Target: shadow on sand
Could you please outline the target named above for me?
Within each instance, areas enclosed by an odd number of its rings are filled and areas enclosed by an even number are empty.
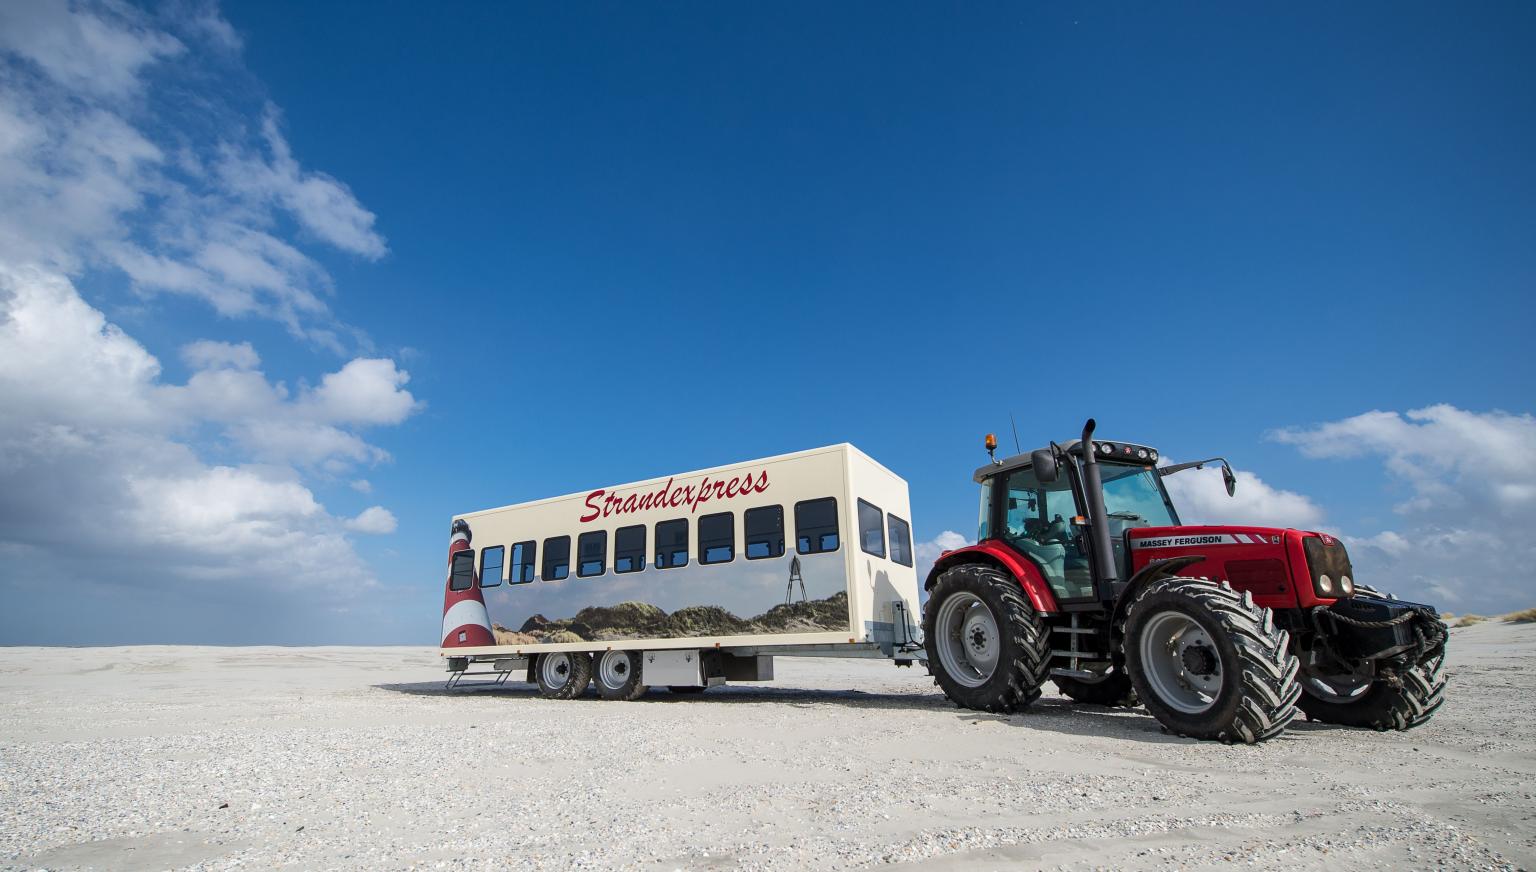
[[[717,706],[786,705],[802,709],[831,705],[859,709],[901,710],[938,715],[949,715],[962,724],[992,723],[1032,730],[1044,730],[1074,736],[1094,736],[1159,744],[1198,742],[1165,732],[1159,723],[1142,707],[1127,709],[1075,703],[1062,697],[1044,696],[1024,711],[1007,716],[958,708],[936,690],[928,693],[883,693],[846,689],[804,689],[730,685],[711,689],[704,693],[678,694],[657,687],[630,705],[692,705]],[[402,694],[425,696],[491,696],[512,700],[539,700],[537,689],[524,683],[463,685],[449,690],[442,681],[375,685],[379,689]],[[1305,740],[1305,734],[1343,728],[1297,719],[1284,735],[1270,741]],[[581,698],[560,704],[606,703],[590,689]]]

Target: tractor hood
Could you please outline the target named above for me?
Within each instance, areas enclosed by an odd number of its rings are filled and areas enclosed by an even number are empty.
[[[1134,528],[1126,531],[1133,572],[1153,562],[1172,558],[1198,556],[1203,559],[1181,570],[1180,574],[1229,582],[1234,589],[1251,592],[1258,604],[1280,608],[1306,607],[1329,604],[1353,592],[1353,570],[1344,544],[1328,534],[1294,529],[1238,525],[1176,526]]]

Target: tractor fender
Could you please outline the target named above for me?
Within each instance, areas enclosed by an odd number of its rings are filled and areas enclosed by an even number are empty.
[[[1142,588],[1155,581],[1177,575],[1183,568],[1206,559],[1203,555],[1184,555],[1171,558],[1152,561],[1132,575],[1127,581],[1117,596],[1113,606],[1110,624],[1114,636],[1118,637],[1130,603],[1134,601]]]
[[[1038,567],[1032,561],[996,540],[985,540],[979,543],[943,553],[935,563],[925,579],[924,590],[932,590],[942,572],[955,566],[968,563],[984,563],[993,565],[1011,574],[1020,584],[1032,607],[1039,613],[1046,614],[1058,611],[1055,596]]]

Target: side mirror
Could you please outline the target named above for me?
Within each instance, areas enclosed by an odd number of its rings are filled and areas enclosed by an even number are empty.
[[[1043,484],[1055,483],[1058,477],[1058,469],[1056,457],[1050,449],[1040,449],[1032,452],[1031,458],[1032,466],[1037,481]]]
[[[1222,473],[1226,491],[1230,497],[1235,496],[1235,491],[1237,480],[1230,466],[1225,462],[1222,463]]]

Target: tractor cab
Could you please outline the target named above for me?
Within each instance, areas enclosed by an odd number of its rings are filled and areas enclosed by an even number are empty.
[[[1155,448],[1118,442],[1077,440],[1067,444],[998,460],[976,470],[974,478],[982,487],[978,540],[999,539],[1038,569],[1063,608],[1106,602],[1115,596],[1114,581],[1128,578],[1132,570],[1126,531],[1133,528],[1177,526],[1181,523],[1156,466],[1159,455]],[[1085,497],[1084,445],[1091,446],[1091,457],[1098,469],[1108,556],[1106,570],[1095,575],[1094,527],[1087,519],[1094,515]]]

